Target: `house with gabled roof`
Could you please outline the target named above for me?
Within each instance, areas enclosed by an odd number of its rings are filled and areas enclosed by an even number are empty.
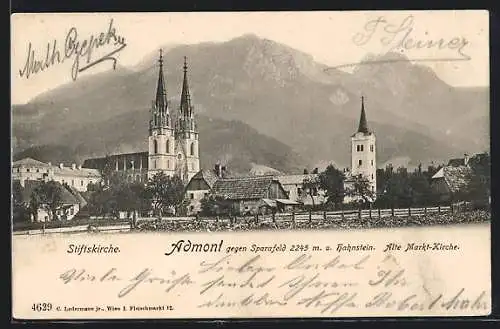
[[[436,195],[439,197],[440,201],[460,200],[465,194],[471,182],[473,172],[468,163],[469,158],[466,154],[465,157],[460,159],[451,159],[448,163],[448,165],[442,167],[432,176],[431,187]]]
[[[187,185],[185,191],[185,197],[188,202],[188,211],[187,211],[189,215],[195,214],[201,211],[201,200],[209,194],[215,183],[218,179],[217,175],[214,171],[210,170],[202,169],[197,173],[193,176]]]
[[[60,204],[57,208],[55,214],[55,219],[43,204],[39,205],[37,210],[31,214],[30,219],[33,222],[46,222],[56,220],[72,220],[87,203],[87,202],[82,196],[79,191],[64,184],[64,185],[54,181],[55,186],[60,192],[60,198],[61,196]],[[20,188],[22,201],[26,207],[30,206],[33,194],[38,187],[45,183],[45,182],[38,180],[28,180],[24,181],[24,185],[23,187],[17,179],[12,184],[19,184]]]
[[[258,212],[263,199],[288,199],[287,194],[280,182],[275,176],[253,176],[249,177],[223,178],[217,180],[213,186],[210,194],[217,199],[225,200],[229,205],[233,212],[239,214],[254,214]]]

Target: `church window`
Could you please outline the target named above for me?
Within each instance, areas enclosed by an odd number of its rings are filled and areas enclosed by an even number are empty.
[[[362,164],[362,160],[358,160],[358,166],[361,166]]]
[[[74,180],[72,180],[72,186],[74,186]]]
[[[372,174],[371,173],[371,178],[374,179],[374,175]]]
[[[81,186],[85,185],[84,184],[84,181],[82,179],[81,181]]]
[[[39,173],[39,169],[36,169],[36,172]]]
[[[154,162],[154,167],[152,168],[156,169],[157,165],[157,161],[155,159]]]
[[[154,147],[153,154],[157,154],[158,152],[158,144],[156,140],[154,140]]]
[[[302,189],[300,188],[298,188],[297,191],[298,196],[301,196],[302,194]]]
[[[166,142],[166,152],[167,154],[170,153],[170,142],[168,139]]]
[[[194,193],[190,193],[190,199],[194,199]]]
[[[364,150],[364,146],[362,145],[360,145],[360,151],[363,152]]]
[[[371,160],[371,164],[373,167],[374,163],[373,160]]]
[[[192,155],[193,157],[194,153],[194,142],[192,142],[190,146],[190,155]]]
[[[373,152],[374,152],[374,146],[372,143],[370,146],[370,151]]]
[[[27,167],[26,172],[30,172],[30,169],[28,168]]]

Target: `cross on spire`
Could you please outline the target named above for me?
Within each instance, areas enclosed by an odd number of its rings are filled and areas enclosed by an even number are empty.
[[[180,108],[181,114],[185,117],[191,117],[192,115],[191,103],[189,87],[187,73],[187,58],[188,57],[184,56],[184,62],[183,69],[184,73],[182,89],[181,94],[181,101]]]
[[[156,95],[154,104],[156,109],[156,113],[154,119],[153,117],[153,122],[157,125],[161,125],[161,126],[170,124],[170,122],[167,99],[166,86],[164,78],[163,67],[163,52],[161,48],[159,51],[159,60],[158,58],[159,66],[158,79],[157,84]]]

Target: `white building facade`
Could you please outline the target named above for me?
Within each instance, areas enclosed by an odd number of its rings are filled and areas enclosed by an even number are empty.
[[[194,175],[200,170],[199,151],[199,138],[198,131],[194,116],[194,108],[191,104],[191,99],[188,82],[186,57],[184,64],[184,75],[178,117],[174,127],[172,124],[172,119],[167,98],[166,85],[163,73],[163,59],[160,51],[159,68],[159,73],[156,94],[156,98],[152,105],[148,141],[148,178],[153,177],[156,173],[162,172],[171,177],[175,175],[179,176],[186,185]]]
[[[368,181],[373,196],[372,200],[375,201],[377,189],[377,179],[376,175],[377,167],[376,154],[377,154],[375,133],[368,128],[364,103],[364,97],[362,97],[360,121],[359,122],[358,130],[351,136],[351,167],[346,176],[346,190],[353,189],[353,181],[357,178],[362,177]],[[345,202],[351,202],[356,200],[351,196],[347,196]]]
[[[47,181],[52,180],[64,184],[64,183],[80,192],[87,191],[89,184],[95,184],[100,182],[101,178],[99,170],[95,169],[83,168],[74,164],[68,167],[63,164],[55,166],[50,163],[46,163],[29,158],[25,158],[14,162],[12,165],[12,180],[18,180],[23,188],[26,181]]]

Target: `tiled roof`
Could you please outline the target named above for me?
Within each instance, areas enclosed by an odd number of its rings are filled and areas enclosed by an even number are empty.
[[[215,182],[212,190],[215,196],[222,197],[226,199],[233,200],[258,199],[265,198],[272,182],[276,180],[273,176],[255,176],[253,177],[245,177],[224,179],[220,179]]]
[[[275,176],[279,181],[282,185],[287,185],[291,184],[300,185],[303,183],[306,178],[310,179],[318,177],[318,174],[298,174],[296,175],[283,175]]]
[[[40,161],[30,158],[26,158],[13,162],[12,167],[26,166],[37,167],[44,167],[42,168],[50,167],[50,165]]]
[[[208,185],[211,189],[213,187],[218,178],[213,171],[204,169],[202,169],[192,177],[192,181],[194,179],[203,179]]]
[[[101,176],[99,170],[95,169],[85,168],[77,168],[73,169],[70,167],[65,167],[61,168],[59,167],[53,166],[54,173],[59,175],[63,175],[79,177],[92,177],[97,178]]]
[[[95,169],[76,167],[73,169],[70,165],[69,167],[65,166],[62,168],[58,166],[52,165],[30,158],[24,158],[24,159],[16,161],[12,164],[12,167],[18,167],[25,166],[41,168],[47,168],[51,170],[58,175],[62,175],[78,177],[90,177],[97,178],[101,176],[99,170]]]
[[[54,182],[61,192],[62,204],[80,204],[79,199],[75,196],[67,189],[61,184],[57,182]],[[24,188],[22,190],[22,194],[24,202],[28,203],[34,190],[44,182],[40,181],[34,181],[26,180]]]
[[[452,193],[459,192],[469,185],[471,179],[472,169],[466,166],[454,166],[450,165],[441,168],[435,175],[433,175],[432,179],[444,179],[448,187]]]
[[[455,166],[444,166],[443,169],[443,175],[446,182],[451,192],[455,193],[460,191],[467,187],[470,182],[471,178],[472,171],[469,167],[463,166],[453,167]]]
[[[73,194],[73,196],[77,199],[80,206],[81,207],[83,207],[87,205],[87,201],[86,200],[79,191],[75,188],[71,186],[68,186],[69,191]]]

